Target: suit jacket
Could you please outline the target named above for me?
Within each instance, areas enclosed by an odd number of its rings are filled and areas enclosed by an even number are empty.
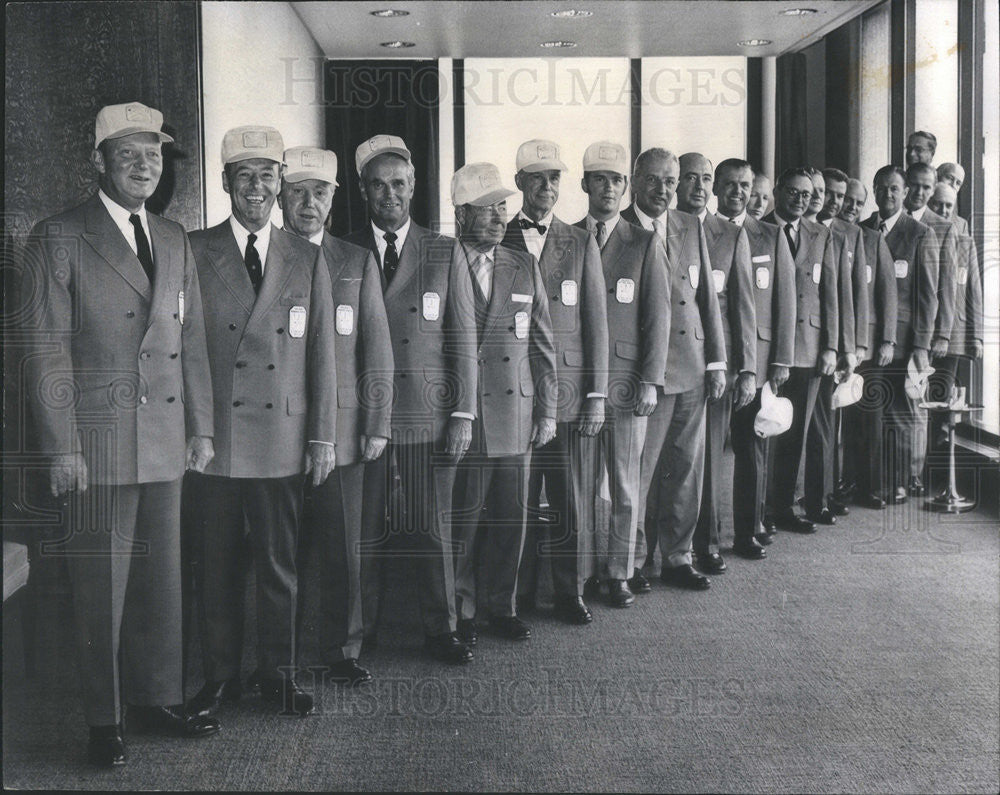
[[[779,227],[746,216],[744,224],[750,249],[755,303],[757,351],[757,387],[761,388],[769,375],[769,365],[793,366],[795,360],[796,314],[796,270],[787,242]]]
[[[34,281],[23,294],[41,296],[35,317],[25,317],[22,327],[30,331],[25,394],[38,428],[41,453],[52,455],[83,451],[90,483],[120,485],[176,480],[184,473],[187,436],[213,436],[212,393],[198,275],[187,235],[179,224],[147,213],[151,248],[157,272],[152,286],[141,264],[97,195],[78,206],[41,222],[32,231],[26,249],[25,278]]]
[[[968,220],[954,212],[953,213],[950,219],[956,229],[959,239],[970,234],[970,230]]]
[[[707,213],[702,224],[712,267],[713,285],[717,294],[722,322],[730,372],[735,374],[745,372],[753,374],[757,371],[755,333],[757,323],[751,273],[751,255],[747,235],[740,226],[722,220],[712,213]]]
[[[958,232],[952,223],[927,208],[924,212],[920,222],[932,229],[939,245],[938,268],[938,308],[934,326],[934,337],[948,340],[955,325],[955,316],[957,285],[958,257]]]
[[[389,326],[394,364],[392,422],[392,439],[395,444],[444,442],[449,419],[456,411],[475,418],[477,412],[476,384],[477,380],[476,333],[471,279],[467,266],[460,267],[454,256],[455,240],[432,232],[412,222],[400,253],[398,269],[383,295]],[[378,253],[374,238],[369,225],[344,239]]]
[[[389,329],[382,295],[380,271],[374,257],[365,249],[335,238],[324,231],[322,246],[323,256],[330,273],[335,316],[335,341],[337,372],[337,466],[360,462],[361,454],[360,439],[361,435],[390,437],[393,360]]]
[[[214,394],[215,456],[205,473],[234,478],[277,478],[301,473],[308,441],[336,443],[337,388],[333,299],[329,273],[320,250],[306,240],[272,226],[260,292],[255,294],[228,219],[215,227],[192,233],[191,240],[201,280]]]
[[[667,278],[666,250],[656,234],[630,224],[622,219],[616,224],[601,253],[607,308],[609,349],[608,405],[619,410],[632,410],[635,406],[640,382],[663,387],[670,330],[670,284]],[[585,217],[574,225],[587,231]]]
[[[838,297],[840,313],[840,353],[855,353],[858,347],[869,348],[869,306],[866,296],[867,263],[862,234],[858,226],[833,218],[830,227],[835,260],[839,263],[838,275],[840,288]]]
[[[983,294],[983,286],[980,274],[979,260],[974,238],[970,235],[961,235],[958,242],[958,265],[956,273],[956,304],[954,325],[949,345],[949,353],[953,355],[973,355],[973,341],[983,342],[984,327]]]
[[[546,286],[557,360],[559,387],[558,422],[571,422],[578,419],[583,400],[590,392],[606,396],[608,385],[608,330],[600,251],[592,235],[553,217],[539,261],[539,268]],[[503,244],[527,252],[522,231],[515,217],[509,222]]]
[[[664,394],[676,394],[693,389],[703,382],[708,362],[726,362],[725,339],[705,235],[696,217],[674,210],[667,212],[666,243],[668,267],[670,271],[671,321],[666,370],[663,390]],[[621,213],[624,220],[642,227],[632,205]]]
[[[839,322],[839,265],[834,255],[830,232],[825,226],[802,218],[799,223],[799,237],[794,261],[796,272],[796,329],[794,367],[815,368],[820,353],[825,350],[839,350],[840,341]],[[781,223],[773,211],[762,220],[779,226],[779,232],[784,236]]]
[[[912,218],[904,211],[884,238],[893,258],[897,292],[897,325],[894,357],[896,361],[908,358],[915,347],[929,349],[937,315],[938,289],[938,257],[940,248],[933,230]],[[864,226],[877,231],[881,220],[876,212],[863,222]]]
[[[862,225],[858,227],[862,232],[865,251],[864,299],[868,307],[869,326],[867,359],[877,358],[877,350],[882,343],[896,343],[897,327],[897,288],[892,255],[886,243],[883,235],[876,230]]]

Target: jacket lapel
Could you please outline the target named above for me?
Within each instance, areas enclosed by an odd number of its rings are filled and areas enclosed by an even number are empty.
[[[333,238],[328,232],[324,232],[323,243],[322,248],[325,261],[326,260],[331,276],[331,281],[335,283],[346,264],[346,258],[341,257],[333,244]]]
[[[809,254],[811,253],[812,245],[817,233],[815,229],[800,220],[799,227],[799,232],[796,255],[795,259],[797,264],[804,264],[808,265]]]
[[[243,260],[243,253],[239,251],[228,220],[210,230],[212,237],[208,246],[208,255],[209,261],[222,282],[248,315],[251,313],[256,297]]]
[[[411,221],[411,225],[405,241],[399,255],[399,264],[397,270],[385,292],[386,301],[400,292],[417,274],[419,270],[423,240],[427,233],[424,229]]]
[[[711,213],[707,213],[703,223],[699,221],[701,223],[706,236],[706,241],[710,249],[713,249],[722,233],[721,226],[723,222],[721,221]]]
[[[568,231],[568,225],[553,216],[540,257],[540,265],[543,276],[550,273],[550,267],[554,270],[560,270],[559,264],[570,261],[568,253],[572,245],[572,239]]]
[[[156,275],[152,299],[154,310],[150,312],[150,321],[155,313],[155,308],[164,302],[171,300],[171,289],[169,275],[174,267],[174,262],[177,246],[169,244],[167,237],[167,229],[160,218],[151,214],[147,213],[147,221],[150,229],[151,239],[150,243],[156,270]],[[183,277],[180,288],[183,289]]]
[[[153,292],[147,276],[137,257],[96,194],[87,205],[86,214],[86,230],[83,234],[84,240],[138,293],[148,302],[152,300]]]
[[[634,236],[630,224],[625,219],[620,219],[605,244],[602,254],[602,266],[606,278],[611,278],[613,274],[617,273],[617,264],[622,255],[632,243]]]
[[[504,250],[502,246],[498,246],[495,250],[495,255],[493,279],[490,302],[488,307],[486,320],[484,324],[484,337],[492,331],[498,320],[502,311],[507,307],[511,298],[511,290],[517,270],[517,264]]]
[[[679,255],[682,250],[687,231],[682,225],[676,211],[668,210],[667,215],[666,241],[668,257],[668,262],[676,264],[679,263]]]
[[[283,292],[284,285],[290,277],[295,264],[290,260],[284,237],[276,228],[272,227],[269,246],[265,263],[263,280],[247,325],[249,326],[266,313]]]

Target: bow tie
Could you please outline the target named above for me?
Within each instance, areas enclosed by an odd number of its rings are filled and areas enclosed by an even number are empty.
[[[540,235],[545,235],[549,226],[543,225],[524,217],[518,218],[520,227],[523,230],[534,228],[537,230]]]

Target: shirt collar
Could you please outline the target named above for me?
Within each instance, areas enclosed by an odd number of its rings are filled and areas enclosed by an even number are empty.
[[[616,213],[613,217],[603,222],[604,224],[607,236],[609,238],[619,222],[621,217],[620,213]],[[587,230],[596,236],[597,222],[589,213],[586,218]]]
[[[272,225],[269,221],[258,231],[254,233],[256,237],[255,243],[255,247],[260,257],[262,266],[266,264],[266,258]],[[245,252],[250,232],[243,226],[231,215],[229,218],[230,225],[240,251],[242,256]]]
[[[789,220],[782,217],[776,210],[774,214],[776,219],[779,220],[781,226],[791,225],[793,230],[797,232],[800,224],[801,218],[797,218],[793,220]]]
[[[324,237],[324,231],[326,231],[322,229],[314,235],[308,238],[310,242],[316,245],[322,245]]]
[[[834,219],[833,217],[827,219],[820,222],[821,223],[828,228],[832,228],[832,226]]]
[[[550,211],[547,215],[537,222],[538,224],[546,227],[546,233],[551,226],[552,220],[554,215],[554,211]],[[535,224],[534,220],[529,217],[521,210],[519,210],[517,216],[517,220],[524,219],[529,221]],[[537,233],[538,229],[532,229],[532,231]],[[530,230],[521,230],[525,232]]]
[[[915,210],[908,212],[914,219],[921,222],[927,208],[927,204]]]
[[[115,224],[121,229],[131,229],[130,217],[133,213],[107,196],[103,191],[99,189],[98,196],[110,215]],[[136,212],[144,228],[148,233],[148,223],[144,203]]]
[[[699,220],[703,225],[708,212],[707,207],[704,207],[697,215]]]
[[[651,231],[654,227],[654,221],[659,220],[666,229],[666,221],[667,211],[666,211],[655,219],[644,213],[639,207],[637,203],[633,203],[633,208],[642,226],[646,229]]]
[[[903,212],[903,207],[890,217],[886,219],[882,219],[880,214],[879,216],[880,220],[885,224],[887,234],[894,226],[902,214]]]
[[[397,252],[401,251],[407,237],[411,222],[411,220],[408,216],[406,220],[399,229],[395,230],[396,239],[395,244]],[[374,238],[379,248],[380,254],[383,253],[387,245],[384,236],[386,233],[372,222],[371,226]]]
[[[725,222],[730,223],[734,223],[742,227],[747,217],[747,211],[745,210],[731,219],[720,212],[715,213],[718,217]]]

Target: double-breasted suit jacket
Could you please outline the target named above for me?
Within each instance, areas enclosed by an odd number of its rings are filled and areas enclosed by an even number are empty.
[[[934,337],[949,340],[955,323],[958,265],[958,229],[949,221],[926,207],[919,221],[932,229],[939,247],[937,264],[938,268],[937,281],[938,307],[934,325]]]
[[[307,444],[311,441],[334,443],[336,439],[337,387],[332,286],[320,248],[283,230],[272,226],[260,292],[256,296],[228,219],[214,228],[192,233],[191,240],[201,280],[214,394],[215,456],[205,474],[234,478],[283,478],[302,472]]]
[[[867,360],[877,359],[879,347],[884,343],[896,344],[897,318],[897,289],[892,255],[882,234],[876,230],[859,224],[862,233],[865,252],[865,273],[862,282],[864,289],[862,296],[867,305],[869,321]]]
[[[608,338],[606,308],[600,251],[592,235],[553,216],[538,265],[547,293],[552,333],[555,344],[559,386],[558,422],[572,422],[578,418],[582,403],[588,394],[607,395]],[[503,244],[527,252],[522,231],[515,217],[508,224]]]
[[[839,291],[840,353],[855,353],[858,347],[869,348],[869,304],[865,299],[866,293],[867,262],[862,235],[860,228],[834,217],[829,224],[835,259],[839,264],[838,278],[840,287]]]
[[[958,236],[958,265],[956,271],[956,303],[954,324],[949,346],[949,354],[971,356],[973,352],[973,342],[977,341],[982,345],[984,320],[983,307],[983,287],[981,278],[978,254],[974,238],[968,234]]]

